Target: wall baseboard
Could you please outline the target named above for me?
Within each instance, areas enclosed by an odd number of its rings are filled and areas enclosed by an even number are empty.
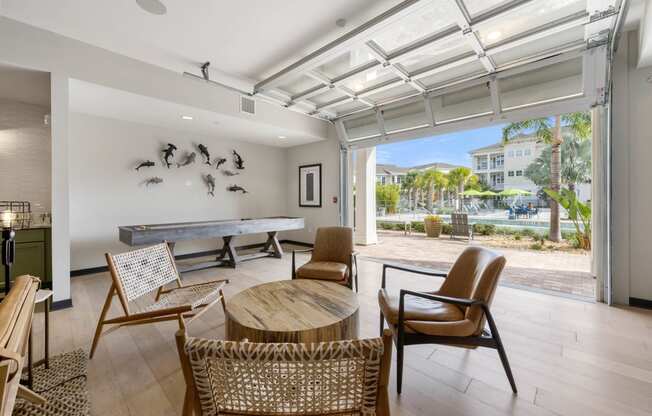
[[[72,300],[71,298],[63,300],[52,302],[50,310],[52,311],[63,310],[61,309],[71,308],[73,305]]]
[[[74,270],[70,272],[70,277],[77,277],[92,274],[103,273],[108,271],[107,266],[99,266],[90,268]],[[217,255],[221,250],[211,250],[185,254],[175,255],[175,260],[184,260],[202,257],[213,256]],[[305,247],[312,247],[313,244],[290,240],[280,240],[280,244],[287,244]],[[258,243],[254,244],[246,245],[236,247],[237,250],[247,250],[260,248],[264,247],[264,243]]]
[[[629,305],[635,307],[643,308],[648,309],[652,309],[652,300],[637,298],[630,297],[629,300]]]

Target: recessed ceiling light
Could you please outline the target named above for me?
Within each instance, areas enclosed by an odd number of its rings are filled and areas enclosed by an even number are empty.
[[[336,20],[336,26],[341,27],[339,28],[343,28],[345,27],[347,23],[346,19],[342,18],[340,18]]]
[[[180,117],[184,120],[193,120],[193,117],[191,116],[186,115],[183,115]]]
[[[281,140],[288,138],[286,136],[280,135],[279,134],[278,139],[282,139]]]
[[[492,31],[487,35],[487,39],[491,41],[493,41],[499,39],[502,35],[503,34],[499,31]]]
[[[139,7],[149,13],[156,15],[163,15],[167,13],[167,7],[159,0],[135,0]]]

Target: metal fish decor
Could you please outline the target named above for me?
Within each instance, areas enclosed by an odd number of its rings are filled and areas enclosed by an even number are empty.
[[[145,185],[148,187],[150,185],[154,185],[159,184],[163,182],[163,179],[159,177],[151,177],[145,181]]]
[[[187,166],[191,164],[194,164],[196,160],[196,153],[194,152],[190,152],[192,153],[186,154],[185,159],[182,163],[177,163],[177,167],[179,168],[180,167]]]
[[[197,146],[199,150],[201,155],[205,158],[205,164],[209,165],[210,167],[211,163],[210,159],[211,160],[209,152],[206,146],[202,144],[200,144]]]
[[[174,159],[174,151],[178,150],[176,146],[174,144],[168,143],[166,148],[162,150],[164,160],[166,164],[168,169],[169,169],[172,164],[170,160],[170,158]]]
[[[245,169],[244,166],[244,161],[241,156],[236,152],[238,151],[233,150],[234,164],[236,168],[236,169],[241,170]]]
[[[155,166],[155,162],[151,161],[152,160],[149,160],[142,162],[134,169],[137,171],[144,167],[151,167]]]
[[[206,184],[208,188],[208,195],[215,197],[214,191],[215,189],[215,179],[211,174],[207,174],[204,178]]]
[[[216,159],[216,169],[219,169],[222,164],[226,163],[227,160],[228,159],[219,157],[219,158]]]
[[[234,172],[230,170],[227,169],[223,169],[225,170],[222,170],[223,175],[228,176],[234,176],[239,175],[239,172]]]
[[[249,192],[242,187],[237,185],[232,185],[228,187],[227,190],[231,192],[241,192],[244,194],[248,193]]]

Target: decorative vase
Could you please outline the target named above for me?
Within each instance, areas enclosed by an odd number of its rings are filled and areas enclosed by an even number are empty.
[[[427,237],[438,238],[441,232],[442,227],[442,223],[441,219],[430,218],[426,217],[424,220],[424,226],[426,233]]]

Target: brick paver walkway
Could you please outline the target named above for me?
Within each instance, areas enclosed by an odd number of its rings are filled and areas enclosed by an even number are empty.
[[[501,284],[510,286],[527,288],[593,299],[595,298],[595,280],[590,273],[590,255],[559,252],[542,252],[523,250],[493,248],[506,256],[507,264],[501,280]],[[451,240],[446,236],[439,239],[431,239],[419,234],[404,236],[402,232],[378,231],[379,244],[371,246],[356,246],[361,256],[370,260],[400,262],[446,270],[469,243],[464,240]],[[471,241],[471,244],[481,245],[481,241]]]

